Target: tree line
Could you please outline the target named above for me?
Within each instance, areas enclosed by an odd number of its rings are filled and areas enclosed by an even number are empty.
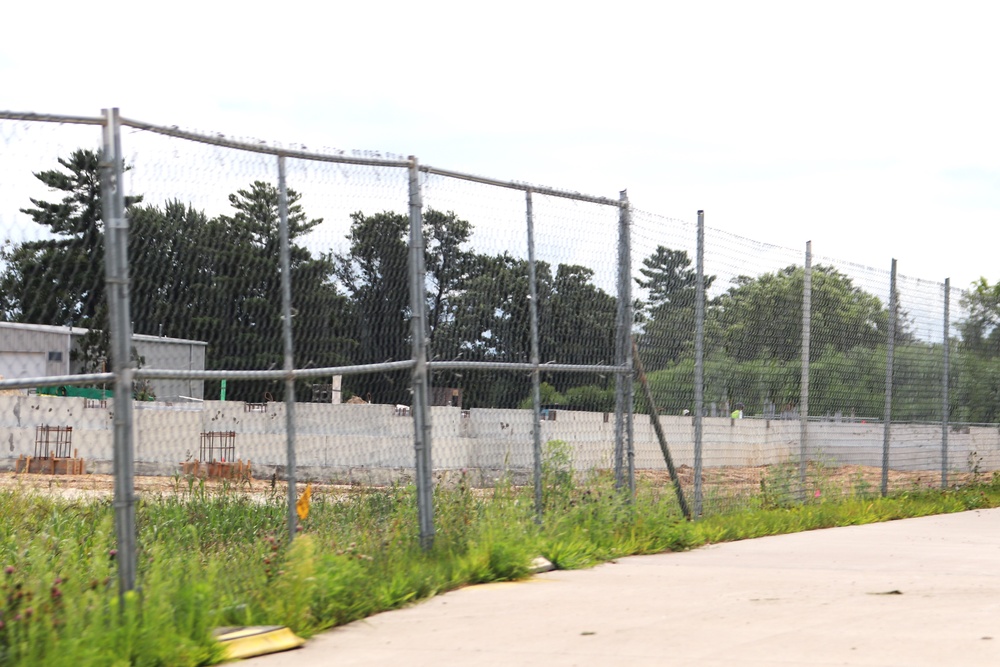
[[[133,331],[207,341],[207,369],[265,369],[282,367],[278,190],[270,183],[256,181],[228,196],[230,212],[212,217],[177,199],[155,206],[136,196],[127,200]],[[288,190],[295,365],[299,368],[378,363],[410,358],[407,215],[389,211],[351,214],[346,252],[313,253],[302,242],[323,220],[306,214],[299,192]],[[95,333],[81,344],[77,361],[89,371],[107,356],[99,154],[82,148],[35,176],[62,199],[34,199],[22,211],[48,232],[45,238],[0,249],[0,316],[3,320],[91,328]],[[524,362],[530,359],[528,263],[508,253],[482,254],[469,249],[473,224],[450,211],[424,211],[427,319],[433,357],[446,360]],[[744,403],[749,414],[797,407],[801,357],[803,267],[793,266],[768,274],[738,277],[705,305],[705,401]],[[832,266],[813,267],[810,413],[881,417],[889,314],[885,305]],[[693,408],[695,275],[688,253],[660,246],[643,261],[635,281],[645,297],[635,302],[634,332],[661,411],[670,412]],[[582,265],[536,263],[541,361],[574,364],[605,364],[613,362],[617,300],[594,283],[595,271]],[[1000,384],[1000,288],[983,281],[965,294],[970,312],[954,345],[952,417],[973,421],[996,421]],[[941,345],[918,341],[902,326],[897,328],[894,419],[940,419]],[[467,370],[434,372],[433,385],[462,388],[465,407],[517,407],[530,399],[530,376],[525,373]],[[612,410],[614,377],[592,373],[544,374],[543,402],[594,410]],[[344,377],[344,390],[376,403],[410,403],[408,371]],[[282,397],[284,383],[258,380],[227,383],[228,398],[251,401]],[[310,400],[309,382],[296,387],[299,400]],[[218,394],[218,382],[206,382],[206,397]],[[706,291],[717,280],[706,275]]]
[[[279,258],[279,193],[273,184],[256,181],[228,196],[230,212],[212,217],[180,200],[150,205],[140,196],[128,198],[131,314],[134,332],[207,341],[206,368],[231,370],[281,368],[283,361]],[[314,253],[303,244],[304,237],[323,221],[305,213],[299,192],[288,190],[295,367],[300,368],[379,363],[409,359],[408,216],[391,211],[351,214],[347,252]],[[98,370],[109,358],[103,260],[104,246],[98,152],[81,149],[60,160],[58,168],[34,174],[59,200],[34,199],[22,211],[47,232],[43,239],[5,246],[0,251],[0,319],[92,329],[74,359],[86,371]],[[528,361],[530,346],[527,293],[527,262],[508,254],[477,254],[468,249],[472,225],[452,212],[428,210],[423,215],[429,332],[437,358],[489,361]],[[537,264],[542,356],[576,364],[610,363],[614,336],[615,300],[593,285],[594,272],[584,266]],[[526,394],[531,383],[522,374],[471,373],[436,373],[435,384],[463,387],[466,406],[512,406]],[[345,377],[345,391],[378,403],[410,403],[408,371]],[[244,380],[227,383],[227,399],[253,401],[283,397],[283,382]],[[307,401],[310,397],[309,382],[302,382],[295,393]],[[218,395],[219,382],[206,382],[206,396]]]

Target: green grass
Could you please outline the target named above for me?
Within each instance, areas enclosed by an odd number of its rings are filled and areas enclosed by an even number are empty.
[[[706,544],[798,531],[1000,506],[1000,481],[946,491],[914,490],[884,498],[861,495],[776,504],[763,493],[746,502],[743,509],[687,523],[681,519],[671,488],[640,484],[635,504],[625,503],[606,475],[576,481],[556,447],[544,470],[545,522],[536,524],[531,491],[502,482],[486,493],[469,488],[465,480],[435,491],[436,537],[432,551],[420,550],[413,488],[397,487],[361,490],[344,498],[317,493],[301,534],[290,546],[285,538],[284,497],[255,498],[235,486],[212,494],[199,484],[179,485],[178,494],[140,501],[138,508],[140,590],[120,599],[117,593],[112,504],[108,501],[60,501],[20,491],[0,491],[0,664],[86,667],[90,665],[211,665],[221,658],[210,631],[221,625],[284,624],[305,635],[465,585],[526,577],[531,560],[541,553],[560,568],[581,568],[626,555],[685,550]]]

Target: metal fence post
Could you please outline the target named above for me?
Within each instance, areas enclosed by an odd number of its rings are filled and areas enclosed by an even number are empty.
[[[124,205],[123,164],[121,143],[119,109],[104,109],[104,132],[101,187],[105,237],[106,296],[108,305],[112,363],[114,375],[114,499],[119,589],[121,593],[135,589],[137,568],[134,481],[134,418],[132,396],[131,326],[128,260],[128,225]]]
[[[800,501],[805,499],[806,491],[808,452],[809,381],[810,348],[811,340],[811,292],[812,286],[811,241],[807,241],[805,258],[804,271],[802,317],[802,337],[800,391],[800,464],[799,468],[800,486]]]
[[[941,463],[941,486],[944,490],[948,485],[948,437],[950,410],[949,388],[950,380],[950,278],[946,278],[944,284],[943,348],[942,412],[942,440]]]
[[[409,162],[409,267],[412,355],[415,363],[412,374],[414,437],[418,515],[421,546],[425,549],[433,547],[434,533],[431,441],[431,428],[429,402],[429,377],[425,287],[426,273],[425,268],[421,189],[418,159],[410,155]]]
[[[897,262],[894,257],[891,266],[889,304],[889,312],[885,396],[883,444],[881,480],[881,495],[886,496],[888,492],[889,450],[890,440],[893,379],[894,351],[894,343],[896,327],[897,311],[896,276]]]
[[[280,261],[282,305],[282,322],[284,349],[284,369],[287,374],[285,382],[286,436],[286,472],[288,499],[288,521],[289,543],[295,538],[297,521],[296,508],[296,461],[295,440],[296,432],[295,409],[295,381],[292,373],[294,367],[291,292],[290,239],[288,224],[288,205],[285,156],[278,155]]]
[[[532,374],[533,438],[534,484],[536,522],[541,523],[543,515],[542,474],[542,462],[540,386],[540,371],[538,367],[540,361],[537,298],[536,265],[534,233],[532,191],[528,188],[525,192],[526,200],[526,215],[528,251],[530,332],[531,338],[531,363],[534,367]]]
[[[634,364],[632,338],[633,310],[631,284],[631,210],[626,190],[621,190],[620,197],[622,204],[620,219],[620,236],[624,238],[620,243],[620,250],[623,254],[619,260],[623,277],[621,299],[624,305],[621,336],[623,344],[624,364],[628,371],[624,376],[624,398],[627,471],[630,501],[635,501],[635,460],[633,420],[634,412]]]
[[[618,273],[615,351],[615,366],[624,367],[626,363],[626,349],[631,347],[626,320],[627,314],[627,297],[629,276],[627,240],[627,219],[624,208],[619,208]],[[622,489],[625,483],[625,472],[624,465],[625,451],[624,440],[626,427],[625,423],[626,377],[620,372],[615,374],[615,419],[614,474],[616,491]],[[623,190],[620,194],[620,201],[627,201],[627,193]]]
[[[702,478],[703,456],[703,421],[704,399],[704,330],[705,308],[704,253],[705,238],[704,233],[704,211],[700,209],[697,213],[696,267],[695,334],[694,404],[694,517],[700,517],[703,512],[703,489]]]

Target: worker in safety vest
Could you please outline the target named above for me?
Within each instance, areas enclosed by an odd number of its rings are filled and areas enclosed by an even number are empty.
[[[740,403],[736,403],[736,408],[731,414],[731,418],[735,420],[736,419],[743,419],[743,412],[744,404]]]

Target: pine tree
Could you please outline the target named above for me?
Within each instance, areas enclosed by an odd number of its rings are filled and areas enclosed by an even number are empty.
[[[5,320],[52,325],[98,327],[103,324],[100,317],[104,295],[104,245],[98,152],[79,148],[67,158],[58,159],[62,169],[46,170],[34,175],[54,192],[64,194],[60,201],[31,200],[33,207],[20,210],[45,229],[45,238],[6,248],[1,253],[6,267],[0,278],[0,313]]]

